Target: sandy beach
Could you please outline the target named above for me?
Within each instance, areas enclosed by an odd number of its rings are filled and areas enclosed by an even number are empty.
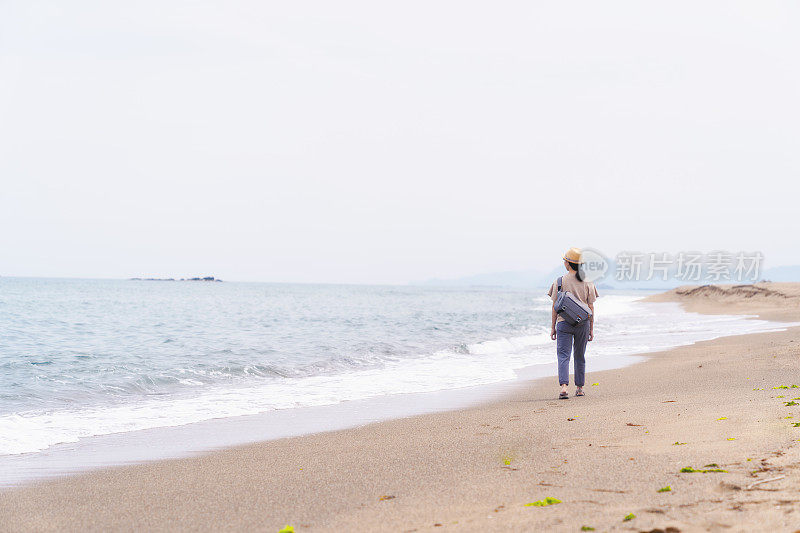
[[[347,430],[272,441],[214,452],[198,457],[113,468],[0,491],[0,531],[130,531],[197,530],[276,531],[289,524],[297,531],[581,531],[582,527],[602,531],[800,531],[800,424],[800,376],[800,327],[786,331],[727,337],[648,355],[642,363],[618,370],[588,373],[587,396],[558,402],[554,378],[533,381],[503,400],[473,408],[383,422]],[[773,283],[741,287],[683,288],[650,298],[656,301],[679,301],[692,312],[752,314],[771,320],[800,321],[800,284]],[[562,502],[546,506],[528,505],[550,497]],[[687,467],[706,472],[680,472]]]

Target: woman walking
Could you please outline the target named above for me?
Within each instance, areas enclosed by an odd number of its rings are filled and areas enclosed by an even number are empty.
[[[548,293],[553,300],[551,328],[551,339],[556,340],[559,382],[561,389],[558,399],[568,399],[569,371],[570,355],[574,356],[574,377],[576,388],[575,396],[585,396],[583,389],[585,382],[585,353],[587,342],[593,340],[594,310],[593,304],[598,296],[597,291],[593,283],[584,281],[580,268],[581,262],[581,250],[577,248],[570,248],[563,257],[565,267],[567,272],[553,283]],[[559,290],[570,293],[587,307],[591,312],[588,319],[575,325],[569,323],[557,313],[555,306]]]

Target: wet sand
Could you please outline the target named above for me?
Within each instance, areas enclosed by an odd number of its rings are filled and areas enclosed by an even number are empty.
[[[499,401],[462,410],[411,417],[345,430],[241,446],[196,457],[109,469],[0,491],[0,531],[217,530],[277,531],[288,524],[298,531],[578,531],[585,525],[600,531],[800,531],[800,425],[800,405],[785,405],[800,397],[800,327],[785,331],[728,337],[654,354],[638,365],[588,374],[587,397],[559,401],[553,377],[535,381]],[[744,288],[680,289],[651,299],[680,301],[696,312],[757,314],[766,319],[800,321],[800,285],[773,283]],[[525,505],[550,496],[562,503],[543,507]],[[725,472],[679,472],[684,467]]]

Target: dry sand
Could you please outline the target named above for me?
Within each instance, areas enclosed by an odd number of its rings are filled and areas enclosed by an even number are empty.
[[[580,531],[583,525],[602,531],[800,531],[800,426],[800,406],[784,405],[800,395],[800,388],[777,389],[773,387],[800,385],[800,327],[788,331],[729,337],[649,355],[646,362],[618,370],[590,373],[586,397],[560,401],[554,399],[558,389],[553,378],[535,381],[505,400],[470,409],[383,422],[353,429],[249,445],[192,458],[110,469],[0,492],[0,531],[167,530],[229,530],[274,532],[290,523],[298,531]],[[676,299],[699,312],[756,313],[766,318],[800,321],[800,284],[760,284],[750,288],[678,289],[654,299]],[[548,496],[563,502],[545,507],[525,506]],[[679,473],[685,467],[727,470],[720,473]]]

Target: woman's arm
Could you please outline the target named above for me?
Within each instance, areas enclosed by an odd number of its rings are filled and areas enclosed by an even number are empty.
[[[591,341],[593,340],[593,335],[594,315],[594,311],[593,302],[592,304],[588,304],[588,308],[589,307],[591,311],[590,320],[590,330],[588,340]]]
[[[555,305],[554,303],[551,309],[551,338],[552,340],[556,340],[556,329],[557,313],[555,309]]]

